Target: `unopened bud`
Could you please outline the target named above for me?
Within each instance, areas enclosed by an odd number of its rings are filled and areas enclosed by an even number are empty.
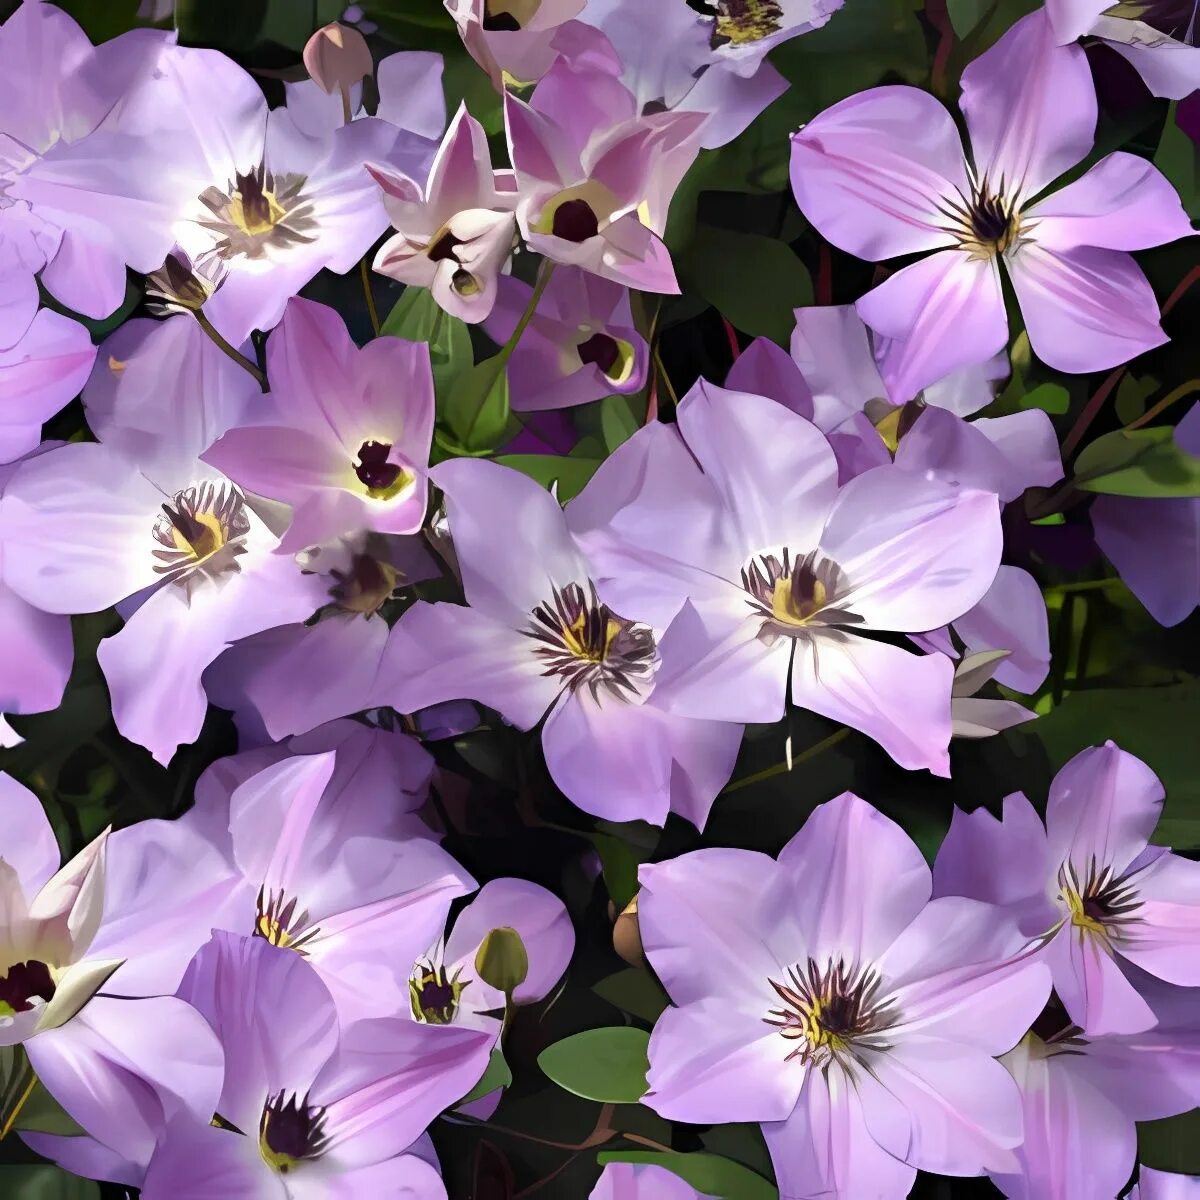
[[[512,994],[527,978],[529,965],[527,953],[521,936],[515,929],[506,926],[491,930],[483,940],[475,957],[475,967],[480,979],[511,998]]]
[[[361,33],[352,28],[333,22],[316,31],[307,42],[303,51],[303,62],[311,78],[327,94],[346,90],[373,73],[373,64],[369,48]]]
[[[391,564],[370,554],[354,554],[347,569],[330,568],[329,574],[337,582],[330,590],[330,596],[343,610],[368,616],[375,614],[395,593],[400,582],[400,572]]]
[[[636,894],[615,921],[613,932],[613,945],[616,952],[623,960],[633,966],[639,966],[645,963],[638,914],[638,899]]]

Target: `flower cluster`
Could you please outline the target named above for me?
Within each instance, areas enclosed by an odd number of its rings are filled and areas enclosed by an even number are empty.
[[[1200,68],[1196,14],[1169,3],[913,4],[877,0],[454,0],[438,5],[150,4],[120,20],[105,6],[20,0],[0,29],[0,847],[0,1131],[64,1171],[152,1200],[587,1197],[597,1200],[874,1200],[959,1195],[954,1179],[983,1177],[1012,1200],[1170,1200],[1200,1191],[1200,1159],[1168,1122],[1200,1104],[1200,829],[1191,756],[1197,707],[1193,611],[1200,605],[1200,411],[1175,408],[1200,388],[1175,308],[1192,315]]]

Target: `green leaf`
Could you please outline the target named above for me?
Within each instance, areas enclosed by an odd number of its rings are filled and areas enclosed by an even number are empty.
[[[499,1088],[507,1088],[512,1082],[512,1074],[501,1049],[498,1044],[492,1051],[485,1073],[467,1095],[459,1102],[460,1106],[470,1103],[487,1095]]]
[[[447,436],[439,436],[439,442],[453,453],[472,455],[486,454],[502,442],[509,425],[511,414],[506,364],[503,355],[497,355],[459,373],[448,386],[443,403],[439,395],[439,414]]]
[[[39,1080],[21,1110],[13,1128],[20,1130],[66,1136],[79,1136],[86,1132],[67,1114]]]
[[[1200,1174],[1200,1108],[1178,1116],[1138,1125],[1138,1159],[1145,1166],[1164,1171],[1187,1175]]]
[[[1118,419],[1124,426],[1142,417],[1146,409],[1148,399],[1159,387],[1158,381],[1150,375],[1137,378],[1127,372],[1122,378],[1118,387],[1115,403],[1115,411]]]
[[[597,1156],[600,1165],[615,1162],[655,1165],[665,1168],[680,1177],[705,1196],[715,1197],[719,1200],[778,1200],[779,1193],[773,1184],[741,1164],[715,1155],[701,1152],[696,1153],[619,1151],[603,1151]]]
[[[947,0],[947,9],[950,21],[956,35],[961,39],[966,37],[978,24],[990,5],[988,0]]]
[[[1091,689],[1072,692],[1056,707],[1027,728],[1040,737],[1056,769],[1080,751],[1111,738],[1125,750],[1145,760],[1162,780],[1168,794],[1163,817],[1153,839],[1156,843],[1191,849],[1200,842],[1172,842],[1174,835],[1194,836],[1200,821],[1200,774],[1195,771],[1195,737],[1200,724],[1200,679],[1170,686],[1115,689]]]
[[[1161,138],[1153,161],[1175,188],[1189,217],[1195,218],[1200,215],[1200,153],[1191,138],[1179,127],[1177,119],[1178,102],[1171,102]]]
[[[625,395],[611,395],[600,400],[600,414],[601,432],[607,449],[611,452],[635,434],[641,426],[631,408],[629,400]]]
[[[1075,485],[1083,490],[1097,493],[1134,497],[1200,497],[1200,459],[1188,454],[1175,443],[1173,427],[1154,427],[1134,430],[1119,430],[1103,436],[1085,448],[1075,462]]]
[[[583,1098],[603,1103],[636,1103],[647,1091],[646,1076],[649,1066],[647,1054],[649,1033],[632,1027],[624,1026],[591,1029],[575,1034],[546,1048],[538,1057],[538,1065],[550,1079],[565,1090]]]
[[[766,336],[786,346],[794,326],[793,309],[812,303],[812,284],[806,267],[789,247],[763,235],[700,226],[680,266],[680,275],[739,330],[749,336]]]
[[[655,1022],[668,1005],[669,1000],[663,988],[649,971],[641,968],[630,967],[605,978],[593,986],[592,990],[599,996],[623,1011],[651,1024]]]
[[[1020,407],[1028,409],[1037,408],[1051,414],[1059,415],[1067,412],[1070,406],[1070,395],[1066,388],[1054,383],[1044,383],[1027,392],[1019,398]]]
[[[57,0],[56,6],[64,10],[74,18],[93,42],[99,43],[146,23],[138,19],[139,0]]]
[[[519,471],[547,487],[557,483],[556,495],[562,504],[579,494],[600,465],[600,459],[569,456],[526,454],[499,456],[496,461]]]
[[[435,387],[440,396],[455,378],[473,365],[473,350],[468,326],[462,320],[447,313],[436,303],[428,289],[408,286],[383,322],[380,331],[382,335],[394,336],[410,341],[428,344]]]
[[[97,1183],[72,1175],[52,1165],[0,1166],[0,1195],[7,1200],[99,1200],[100,1192]]]
[[[590,836],[601,859],[605,883],[611,899],[618,910],[623,909],[638,891],[638,869],[640,861],[629,844],[621,838],[597,831]]]

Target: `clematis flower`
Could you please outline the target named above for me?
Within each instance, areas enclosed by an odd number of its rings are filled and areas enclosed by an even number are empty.
[[[13,191],[33,203],[57,206],[81,223],[110,223],[130,262],[144,271],[156,269],[176,246],[196,262],[215,257],[227,268],[224,281],[205,306],[205,315],[230,342],[239,346],[253,329],[270,329],[280,318],[287,300],[324,267],[342,273],[352,269],[386,227],[386,215],[364,163],[377,161],[422,178],[434,150],[431,141],[375,118],[364,118],[314,136],[297,126],[285,107],[270,112],[256,80],[218,51],[165,45],[150,76],[131,88],[105,123],[103,133],[56,156],[53,171],[45,170]],[[106,195],[79,190],[102,166],[106,166]]]
[[[677,1175],[663,1167],[651,1164],[638,1164],[610,1162],[604,1168],[596,1185],[590,1194],[590,1200],[705,1200],[702,1195]]]
[[[785,78],[761,55],[751,74],[738,59],[734,41],[713,45],[717,15],[681,5],[644,4],[637,0],[590,0],[580,18],[600,30],[615,49],[621,81],[635,97],[638,112],[685,111],[701,113],[705,117],[698,135],[703,148],[716,148],[731,141],[788,88]]]
[[[819,115],[792,138],[792,183],[799,205],[824,237],[846,251],[877,261],[928,250],[936,252],[897,272],[857,303],[858,314],[878,334],[897,341],[890,385],[896,394],[914,393],[963,365],[985,361],[1004,347],[1009,333],[1000,280],[1001,264],[1010,277],[1035,354],[1057,370],[1080,373],[1111,367],[1166,341],[1150,285],[1128,252],[1169,242],[1192,232],[1175,191],[1155,167],[1123,151],[1108,155],[1077,180],[1039,200],[1046,187],[1088,155],[1094,140],[1097,108],[1091,74],[1082,48],[1057,46],[1043,11],[1025,17],[962,74],[962,108],[971,137],[972,158],[967,158],[951,115],[925,91],[888,85],[855,95]],[[917,142],[907,135],[913,129],[923,130]]]
[[[1135,68],[1154,95],[1179,100],[1185,98],[1200,87],[1200,44],[1194,11],[1171,0],[1140,0],[1136,3],[1109,4],[1106,0],[1049,0],[1046,12],[1058,43],[1067,44],[1086,36],[1100,38]]]
[[[669,254],[662,240],[671,197],[699,150],[696,134],[703,120],[701,114],[676,112],[639,114],[633,95],[605,68],[585,61],[576,66],[561,58],[541,80],[528,104],[506,93],[505,116],[510,154],[518,184],[517,219],[528,246],[556,262],[575,265],[629,287],[671,293],[679,291]]]
[[[401,282],[429,288],[438,304],[450,314],[473,323],[487,317],[495,300],[497,277],[509,260],[515,235],[512,197],[498,190],[483,127],[468,113],[464,104],[459,108],[439,148],[424,188],[411,177],[371,164],[371,174],[383,190],[385,207],[397,233],[377,251],[373,269]]]
[[[742,722],[775,722],[783,716],[789,682],[792,702],[869,734],[902,766],[948,775],[952,665],[942,654],[914,654],[877,638],[882,632],[917,633],[937,628],[967,613],[993,583],[999,563],[1001,536],[996,495],[940,482],[888,465],[869,470],[839,488],[837,463],[829,443],[814,425],[768,398],[725,391],[702,380],[678,407],[677,435],[645,428],[620,447],[588,485],[615,498],[580,534],[600,568],[600,586],[609,603],[631,605],[640,596],[661,596],[667,606],[685,604],[663,637],[657,686],[669,711],[680,716]]]
[[[575,33],[575,18],[581,15],[587,0],[444,0],[446,10],[454,21],[468,53],[488,75],[497,91],[503,93],[509,83],[525,86],[541,78],[558,57],[560,40]]]
[[[127,624],[100,644],[98,656],[110,689],[117,728],[164,762],[199,733],[207,706],[200,678],[205,667],[230,643],[263,629],[306,619],[323,600],[318,580],[303,576],[290,559],[273,553],[279,540],[240,488],[197,458],[257,390],[249,376],[221,354],[191,319],[174,318],[161,325],[149,321],[128,323],[105,345],[106,361],[97,368],[85,392],[85,405],[101,443],[72,443],[23,462],[12,476],[2,500],[6,582],[28,603],[48,613],[92,613],[120,603]]]
[[[564,905],[556,896],[535,884],[520,879],[504,878],[488,882],[459,914],[447,938],[435,941],[413,962],[409,982],[409,1011],[413,1021],[421,1025],[452,1026],[484,1035],[472,1045],[476,1078],[481,1078],[502,1031],[506,994],[481,977],[480,956],[486,939],[497,929],[517,932],[528,960],[528,973],[511,994],[514,1005],[536,1004],[549,994],[565,972],[575,947],[574,931]]]
[[[1200,1032],[1192,993],[1141,975],[1139,982],[1159,1021],[1153,1030],[1137,1034],[1093,1037],[1082,1033],[1054,997],[1027,1036],[1002,1060],[1022,1091],[1025,1139],[1017,1151],[1019,1170],[992,1176],[993,1181],[1010,1200],[1084,1200],[1119,1195],[1132,1173],[1136,1152],[1135,1122],[1170,1117],[1194,1108],[1200,1095]],[[1183,1200],[1194,1193],[1195,1185],[1179,1176],[1164,1176],[1142,1167],[1139,1178],[1142,1200]],[[1140,1194],[1135,1186],[1131,1200]]]
[[[645,382],[649,346],[633,326],[627,290],[612,282],[570,266],[555,271],[509,360],[507,369],[513,408],[521,412],[563,408],[610,396],[637,393]],[[506,343],[529,304],[532,288],[513,277],[502,278],[497,304],[484,326],[491,338],[501,344]]]
[[[196,1200],[219,1193],[296,1200],[325,1195],[405,1195],[417,1200],[446,1200],[437,1167],[413,1150],[428,1123],[476,1082],[470,1050],[480,1035],[468,1029],[420,1027],[401,1018],[375,1020],[339,1030],[338,1012],[319,975],[303,957],[254,938],[218,932],[193,960],[178,993],[206,1019],[225,1050],[224,1082],[212,1122],[178,1119],[168,1124],[150,1158],[141,1194],[148,1200]]]
[[[1001,822],[981,807],[969,815],[957,810],[935,863],[936,894],[971,896],[1007,906],[1028,936],[1045,937],[1056,991],[1072,1021],[1089,1035],[1136,1033],[1154,1026],[1155,1014],[1123,968],[1128,963],[1170,983],[1196,987],[1200,973],[1200,865],[1147,843],[1162,810],[1163,786],[1147,765],[1110,742],[1080,752],[1061,769],[1051,786],[1044,830],[1030,803],[1020,792],[1006,798]]]
[[[125,91],[152,62],[165,36],[147,31],[130,32],[96,49],[71,17],[49,4],[31,0],[18,6],[0,27],[0,56],[7,66],[0,88],[0,232],[0,350],[7,350],[25,335],[38,310],[38,280],[69,309],[97,319],[107,316],[122,304],[126,289],[126,261],[146,270],[156,264],[126,258],[118,236],[104,221],[79,221],[38,195],[38,182],[55,175],[63,158],[88,155],[87,141]],[[98,204],[107,186],[105,169],[79,173],[75,184]],[[46,350],[49,340],[66,341],[60,322],[43,319],[30,349]]]
[[[902,830],[850,792],[817,807],[775,860],[759,852],[707,848],[640,869],[639,922],[644,951],[675,1005],[660,1016],[649,1042],[649,1090],[642,1101],[666,1119],[700,1123],[761,1121],[782,1195],[891,1199],[908,1195],[918,1169],[959,1176],[1012,1168],[1022,1136],[1020,1095],[995,1056],[1012,1049],[1040,1010],[1050,992],[1048,975],[1011,922],[992,906],[960,897],[931,900],[931,876],[921,852]]]
[[[0,924],[0,1046],[22,1045],[36,1076],[69,1115],[90,1134],[105,1142],[119,1161],[149,1152],[158,1120],[185,1111],[199,1120],[215,1099],[220,1069],[219,1047],[185,1004],[172,998],[124,999],[102,992],[122,961],[97,957],[92,945],[105,905],[106,831],[59,869],[59,848],[38,798],[7,775],[0,775],[0,791],[5,819],[0,868],[3,920]]]
[[[765,56],[772,48],[789,39],[823,26],[842,5],[842,0],[705,0],[702,6],[702,20],[706,24],[711,46],[717,57],[738,74],[749,76],[758,71]]]
[[[252,424],[231,428],[201,456],[245,490],[291,506],[292,518],[278,552],[293,553],[314,544],[365,531],[402,534],[416,531],[423,521],[426,502],[425,471],[433,432],[434,398],[427,345],[380,337],[359,350],[336,312],[325,306],[294,297],[267,347],[267,373],[272,385],[271,399],[255,407]]]
[[[21,739],[6,721],[4,715],[22,715],[55,709],[61,701],[70,675],[74,654],[70,621],[65,615],[44,612],[30,604],[7,585],[4,566],[4,525],[0,519],[0,746],[7,748],[20,743]],[[3,495],[18,463],[0,465],[0,513]]]
[[[643,819],[662,824],[670,808],[701,826],[713,800],[731,773],[741,735],[740,727],[673,716],[660,706],[655,693],[661,629],[639,621],[637,612],[610,607],[597,593],[593,569],[575,544],[557,500],[535,482],[513,470],[477,460],[453,460],[433,469],[432,478],[446,493],[450,528],[469,607],[419,602],[407,610],[391,632],[374,701],[407,712],[452,699],[471,699],[494,708],[519,728],[532,729],[545,719],[541,740],[550,773],[563,792],[581,808],[613,820]]]
[[[0,349],[0,392],[4,399],[0,415],[0,462],[9,462],[35,450],[40,443],[42,425],[79,393],[89,374],[96,356],[96,349],[83,325],[48,309],[41,309],[36,314],[22,337],[8,349]]]

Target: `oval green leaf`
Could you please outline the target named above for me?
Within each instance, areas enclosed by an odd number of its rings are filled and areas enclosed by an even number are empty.
[[[549,1046],[538,1056],[538,1064],[548,1077],[565,1090],[583,1098],[603,1103],[636,1103],[647,1091],[646,1076],[649,1066],[647,1054],[649,1033],[632,1027],[610,1027],[587,1030]]]

